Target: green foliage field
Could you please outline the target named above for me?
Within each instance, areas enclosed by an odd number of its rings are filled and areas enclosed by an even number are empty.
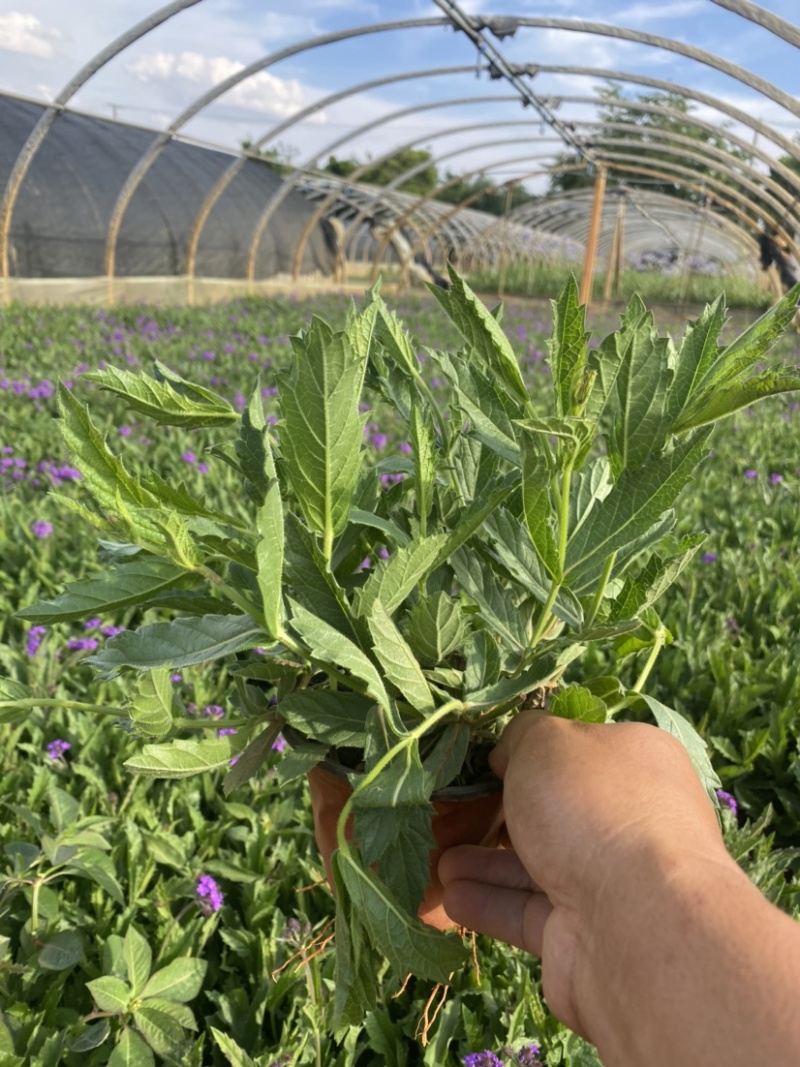
[[[8,722],[0,706],[0,806],[0,1067],[93,1067],[104,1064],[259,1065],[289,1064],[454,1067],[468,1054],[489,1048],[511,1065],[535,1041],[546,1064],[596,1065],[593,1051],[558,1025],[543,1005],[536,962],[479,938],[472,963],[455,975],[449,992],[412,979],[402,990],[385,980],[381,1008],[338,1046],[326,1036],[332,996],[332,902],[314,844],[310,810],[302,787],[277,785],[278,749],[254,782],[223,799],[220,773],[174,782],[132,777],[121,765],[142,746],[106,711],[89,718],[62,705],[81,700],[105,708],[122,702],[121,681],[99,681],[84,661],[110,634],[139,620],[133,607],[119,616],[42,628],[15,618],[15,612],[98,570],[96,534],[80,512],[81,477],[55,426],[55,382],[63,379],[107,431],[109,444],[131,470],[149,468],[215,505],[230,501],[234,476],[213,450],[214,432],[147,428],[83,377],[99,365],[147,366],[154,358],[242,406],[258,375],[268,404],[289,350],[288,336],[309,320],[312,305],[283,299],[242,301],[209,309],[8,308],[0,319],[0,702],[19,683],[35,687],[38,704],[23,721]],[[795,912],[800,833],[800,577],[800,403],[788,397],[741,413],[713,441],[714,452],[683,503],[686,525],[708,531],[708,542],[668,596],[661,613],[673,637],[647,684],[649,693],[692,718],[708,741],[724,787],[738,799],[740,816],[724,813],[729,846],[772,900]],[[199,729],[231,729],[230,676],[188,667],[171,681]],[[503,325],[524,362],[531,390],[546,382],[545,341],[551,327],[549,306],[510,304]],[[425,347],[458,344],[432,298],[403,299],[396,308],[415,333],[425,370]],[[375,459],[401,454],[403,442],[380,408],[369,412],[364,446]],[[620,645],[599,651],[581,670],[636,676],[637,657]],[[337,327],[345,320],[346,300],[332,296],[315,299],[313,309]],[[615,326],[614,316],[590,314],[590,326],[602,337]],[[798,363],[797,334],[782,339],[783,355]],[[683,326],[675,319],[658,325],[680,336]]]

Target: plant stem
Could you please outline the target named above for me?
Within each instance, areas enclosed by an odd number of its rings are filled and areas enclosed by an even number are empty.
[[[355,797],[370,785],[394,758],[421,737],[431,728],[448,715],[463,706],[461,700],[452,700],[445,704],[399,740],[389,751],[382,756],[371,770],[365,774],[345,803],[337,823],[337,844],[340,850],[347,851],[348,847],[345,835],[345,828]]]
[[[659,653],[664,644],[665,638],[665,629],[660,625],[656,630],[654,636],[654,643],[647,660],[632,689],[633,692],[640,693],[655,663]]]
[[[0,701],[0,710],[16,708],[31,708],[48,707],[84,711],[100,715],[105,715],[117,717],[123,717],[123,713],[119,707],[115,708],[105,705],[98,705],[76,701],[72,701],[55,698],[38,698],[33,697],[14,700]]]
[[[552,618],[552,607],[556,599],[561,587],[560,583],[554,580],[547,598],[542,610],[540,617],[530,641],[529,650],[533,650],[540,640]]]
[[[31,883],[32,887],[31,910],[31,927],[30,931],[32,939],[36,937],[38,932],[39,908],[39,891],[43,883],[42,879],[38,878]]]
[[[585,619],[585,624],[587,627],[592,624],[596,616],[603,598],[616,558],[617,553],[613,552],[607,558],[597,589],[595,593],[588,613]]]

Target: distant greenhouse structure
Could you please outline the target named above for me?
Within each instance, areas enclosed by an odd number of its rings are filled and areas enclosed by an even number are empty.
[[[606,271],[606,295],[626,267],[705,273],[739,272],[779,286],[798,269],[800,217],[800,142],[756,117],[757,109],[733,106],[733,94],[712,96],[700,86],[709,67],[728,77],[737,89],[776,105],[800,130],[800,103],[795,96],[727,59],[684,42],[622,26],[566,18],[471,15],[455,0],[432,0],[432,15],[357,25],[297,41],[236,71],[200,95],[161,130],[76,111],[73,98],[100,70],[172,18],[189,18],[201,0],[173,0],[117,38],[78,71],[52,103],[0,93],[0,271],[3,299],[132,299],[201,300],[299,282],[317,285],[369,280],[384,271],[401,286],[417,277],[445,284],[448,263],[467,271],[494,271],[500,283],[509,264],[554,264],[581,274],[581,297],[590,299],[595,266]],[[184,128],[198,115],[258,74],[304,54],[360,42],[367,49],[380,42],[387,69],[382,78],[344,83],[269,127],[239,152],[190,140]],[[539,35],[554,32],[612,38],[683,57],[684,83],[643,74],[589,66],[510,62],[505,42],[530,43],[530,56],[543,57]],[[297,163],[275,165],[277,140],[343,102],[353,113],[353,123],[343,135],[317,125],[314,152]],[[746,0],[704,0],[791,47],[800,47],[799,28]],[[398,89],[424,78],[426,98],[361,122],[360,99],[371,91]],[[414,50],[385,47],[395,34],[441,34],[441,66],[415,70],[407,58]],[[348,174],[331,173],[324,161],[379,136],[383,150],[363,164],[350,160]],[[595,95],[537,93],[534,79],[547,76],[578,87],[595,78]],[[424,160],[376,185],[380,164],[415,154]],[[438,117],[439,125],[407,139],[425,112]],[[426,165],[435,178],[424,192],[409,190]],[[488,191],[505,207],[498,214],[478,209]],[[536,181],[550,183],[546,194],[527,192]]]

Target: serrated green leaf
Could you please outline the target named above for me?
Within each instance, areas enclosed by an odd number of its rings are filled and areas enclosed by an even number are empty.
[[[462,643],[465,635],[465,621],[460,603],[442,590],[429,596],[421,597],[410,611],[407,635],[410,645],[424,663],[435,665],[443,660]]]
[[[328,568],[315,540],[296,515],[289,513],[286,520],[284,569],[287,588],[291,589],[292,595],[303,607],[352,639],[358,642],[358,637],[349,618],[349,610],[344,592]]]
[[[652,697],[644,694],[637,694],[652,713],[659,727],[676,737],[686,747],[694,766],[712,802],[716,802],[716,790],[721,787],[721,783],[711,764],[706,744],[690,721]]]
[[[356,356],[366,364],[369,357],[377,320],[380,315],[382,302],[377,292],[373,292],[373,298],[367,300],[360,312],[356,312],[354,304],[349,308],[345,328],[345,333]]]
[[[583,722],[596,723],[604,723],[606,719],[606,706],[603,700],[584,687],[577,685],[571,685],[560,690],[551,701],[549,710],[552,715],[559,717]]]
[[[368,930],[371,941],[388,959],[398,975],[411,972],[419,977],[447,983],[451,973],[460,967],[468,958],[468,954],[460,939],[442,933],[409,916],[397,900],[372,872],[363,868],[355,858],[351,850],[345,853],[337,852],[338,866],[342,880],[350,895],[353,909]]]
[[[167,380],[162,381],[109,365],[102,371],[88,373],[84,377],[99,384],[102,389],[111,392],[124,399],[129,407],[163,425],[174,426],[190,429],[228,425],[237,419],[237,414],[228,402],[217,396],[199,396],[195,390],[193,395],[177,392]]]
[[[571,484],[568,519],[568,528],[570,537],[574,538],[579,528],[588,520],[594,507],[608,495],[614,484],[611,475],[611,469],[607,457],[603,456],[593,461],[591,465],[584,469],[573,473]]]
[[[616,380],[617,416],[607,441],[610,463],[616,479],[626,470],[633,471],[639,469],[649,455],[658,453],[663,446],[667,434],[668,422],[666,411],[667,393],[673,372],[674,352],[670,338],[659,338],[654,328],[652,315],[647,313],[626,339]]]
[[[554,324],[551,338],[546,342],[550,357],[549,361],[552,371],[556,415],[563,416],[574,414],[575,392],[585,364],[590,333],[585,327],[585,307],[579,304],[577,282],[571,274],[556,300],[551,300]]]
[[[374,703],[371,699],[356,693],[315,688],[296,690],[279,703],[280,714],[286,721],[309,737],[329,746],[342,747],[363,747],[365,742],[365,724],[367,716]]]
[[[125,899],[116,875],[116,869],[111,859],[102,850],[90,849],[81,850],[69,863],[68,868],[71,872],[91,879],[103,888],[114,901],[122,907],[125,907]]]
[[[706,306],[698,319],[689,323],[676,359],[675,375],[670,386],[667,404],[669,416],[674,425],[691,399],[699,383],[714,363],[719,353],[718,338],[726,317],[724,295],[720,294],[712,304]]]
[[[315,767],[325,759],[328,754],[328,746],[312,741],[307,741],[295,745],[283,754],[275,769],[277,778],[282,786],[292,781],[303,778]]]
[[[545,604],[549,598],[552,582],[538,556],[533,550],[528,532],[521,522],[504,508],[498,508],[493,516],[486,521],[485,529],[489,539],[487,550],[508,572],[516,583],[534,595],[539,602]],[[576,596],[567,587],[561,587],[551,608],[557,618],[578,630],[583,623],[583,610]]]
[[[408,333],[395,312],[389,311],[380,297],[373,295],[373,300],[377,303],[379,310],[379,316],[376,322],[376,334],[381,343],[393,360],[403,368],[411,379],[419,377],[419,370],[413,345]]]
[[[424,530],[424,525],[431,511],[437,466],[436,462],[435,435],[433,423],[429,413],[418,404],[414,404],[412,408],[410,429],[415,471],[415,490],[417,510],[417,516]]]
[[[492,373],[496,374],[511,397],[517,401],[520,416],[524,415],[529,402],[527,390],[513,349],[499,324],[452,267],[448,265],[451,282],[450,289],[446,291],[438,287],[428,286],[465,340],[475,351]]]
[[[142,998],[155,997],[185,1003],[193,999],[200,991],[207,968],[206,961],[184,957],[175,960],[151,976],[141,993]]]
[[[211,1032],[218,1046],[232,1067],[257,1067],[256,1062],[228,1035],[211,1026]]]
[[[482,444],[513,465],[518,467],[520,462],[519,451],[510,415],[506,407],[507,401],[493,378],[457,355],[445,352],[431,352],[431,356],[456,391],[459,407],[470,421],[470,430]]]
[[[124,762],[123,766],[130,771],[150,777],[169,778],[182,778],[228,766],[238,747],[231,735],[208,740],[198,741],[175,740],[167,744],[157,745],[145,745],[141,751]]]
[[[127,971],[128,979],[134,994],[138,994],[146,984],[150,976],[152,964],[152,951],[148,942],[132,925],[125,934],[122,953]]]
[[[276,640],[281,636],[285,619],[283,597],[284,525],[283,510],[278,480],[274,475],[267,489],[263,503],[257,512],[256,527],[260,537],[256,547],[256,555],[258,566],[258,582],[261,595],[261,602],[267,633]]]
[[[423,759],[423,768],[433,779],[433,791],[441,789],[449,785],[461,771],[470,745],[470,729],[466,722],[447,723],[432,751]]]
[[[153,1006],[151,1002],[146,1001],[135,1011],[133,1016],[135,1025],[150,1047],[158,1054],[162,1056],[174,1056],[179,1053],[186,1039],[183,1029],[177,1021],[166,1013]]]
[[[351,641],[339,631],[294,601],[290,601],[292,612],[291,625],[300,638],[306,643],[314,659],[349,671],[366,685],[367,693],[383,707],[388,708],[389,698],[377,669],[370,659]]]
[[[380,879],[409,915],[416,914],[430,880],[429,852],[437,846],[430,825],[434,809],[429,799],[434,779],[422,766],[416,741],[394,758],[377,779],[362,791],[353,793],[354,839],[358,842],[361,856],[367,866],[375,865]],[[399,856],[403,856],[403,862],[397,862]]]
[[[436,562],[437,566],[447,562],[451,556],[477,532],[498,507],[519,485],[518,472],[512,471],[505,475],[492,480],[490,484],[486,486],[479,499],[475,500],[461,512],[461,517],[452,533],[448,536]]]
[[[135,1030],[125,1028],[107,1063],[107,1067],[154,1067],[155,1062],[153,1052]]]
[[[269,724],[262,732],[252,739],[243,751],[239,754],[235,764],[228,773],[223,781],[223,794],[228,797],[232,791],[245,783],[256,774],[271,753],[273,743],[276,739],[280,731],[280,721]]]
[[[349,523],[370,527],[386,535],[392,544],[399,546],[408,545],[411,539],[397,524],[379,515],[372,514],[357,508],[352,508],[349,517]]]
[[[65,970],[82,961],[85,957],[83,946],[80,936],[75,931],[65,930],[56,934],[45,943],[39,953],[37,962],[39,966],[46,970],[55,971]]]
[[[294,354],[290,372],[282,380],[280,438],[288,475],[309,527],[323,538],[324,555],[330,558],[334,536],[344,528],[358,477],[361,457],[363,419],[358,410],[366,363],[353,349],[345,334],[333,332],[321,319],[314,317],[307,333],[292,339]]]
[[[430,573],[440,561],[448,539],[446,534],[438,534],[411,542],[408,546],[396,550],[388,560],[382,561],[370,576],[363,588],[357,606],[358,616],[368,616],[375,602],[379,600],[391,616],[418,583]]]
[[[528,639],[524,621],[511,599],[508,590],[503,587],[483,556],[477,550],[469,551],[460,548],[452,557],[451,562],[457,579],[464,592],[477,604],[484,622],[510,647],[520,651],[527,648]]]
[[[622,589],[611,605],[608,618],[613,621],[634,617],[641,611],[655,603],[665,591],[677,578],[694,556],[706,539],[706,535],[698,534],[683,539],[678,544],[676,553],[665,558],[655,556],[650,559],[637,577],[628,576]]]
[[[525,520],[532,544],[540,561],[552,579],[558,582],[562,580],[561,567],[556,540],[556,516],[553,506],[550,489],[551,471],[544,445],[538,435],[525,432],[522,441],[522,501]]]
[[[144,626],[135,631],[127,631],[110,640],[99,654],[88,658],[89,662],[107,677],[115,676],[123,666],[143,670],[164,666],[179,668],[214,660],[246,648],[256,647],[267,639],[264,631],[247,615],[205,615],[198,617],[178,618],[166,623],[156,623]]]
[[[647,532],[672,505],[691,477],[694,470],[704,457],[709,430],[700,430],[684,441],[679,442],[672,451],[648,462],[635,471],[625,471],[613,489],[594,510],[592,522],[584,524],[568,543],[565,572],[571,585],[577,587],[576,580],[600,573],[608,556]]]
[[[44,600],[19,611],[16,616],[33,623],[67,622],[97,615],[114,613],[147,601],[160,592],[196,581],[195,577],[166,559],[143,556],[101,575],[68,585],[65,591],[53,600]]]
[[[143,491],[125,468],[120,459],[112,454],[103,436],[93,424],[87,412],[69,390],[59,384],[58,399],[61,433],[67,445],[76,458],[78,466],[88,486],[106,513],[117,513],[119,499],[129,508],[152,507],[157,506],[157,499],[150,494]]]
[[[466,694],[463,701],[464,708],[471,711],[491,709],[514,699],[519,696],[530,693],[560,675],[566,665],[553,652],[540,657],[528,668],[517,676],[503,678],[494,684],[480,690]],[[582,645],[574,649],[574,659],[582,650]]]
[[[105,976],[85,984],[99,1010],[120,1014],[126,1011],[132,995],[130,987],[120,979],[109,976]]]
[[[132,699],[124,706],[139,733],[149,738],[161,738],[170,732],[173,722],[174,690],[169,667],[161,667],[148,671],[136,680]]]
[[[694,402],[688,406],[674,428],[676,433],[715,422],[734,412],[749,406],[767,397],[800,389],[800,377],[784,374],[779,371],[767,371],[746,381],[716,386],[698,394]]]
[[[385,673],[386,678],[396,687],[412,707],[424,714],[432,713],[434,709],[433,698],[420,666],[412,651],[380,600],[376,598],[367,620],[374,644],[374,651]]]
[[[364,1013],[375,1005],[377,992],[376,973],[378,966],[377,956],[369,942],[367,932],[351,899],[341,872],[338,852],[334,852],[330,859],[337,890],[336,899],[335,944],[336,978],[333,1011],[332,1029],[340,1037],[348,1027],[361,1025]]]
[[[266,439],[266,427],[261,396],[261,384],[258,380],[250,395],[247,406],[242,413],[239,434],[234,444],[235,461],[230,457],[222,455],[230,465],[239,470],[243,478],[243,487],[248,496],[258,507],[262,506],[270,480],[274,475],[266,471],[267,463],[271,462]]]

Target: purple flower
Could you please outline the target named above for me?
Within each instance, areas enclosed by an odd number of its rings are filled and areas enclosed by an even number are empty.
[[[231,736],[237,734],[237,729],[229,727],[217,729],[216,734],[218,738],[226,736]]]
[[[539,1058],[540,1048],[536,1043],[531,1043],[516,1052],[517,1063],[522,1067],[538,1067],[541,1063]]]
[[[101,632],[104,637],[109,638],[113,638],[117,636],[126,629],[124,626],[116,626],[110,625],[102,627]]]
[[[399,444],[399,449],[402,453],[407,454],[411,454],[413,451],[412,447],[409,443],[404,441]]]
[[[365,557],[356,569],[359,570],[365,570],[370,568],[372,564],[371,557]]]
[[[272,749],[280,753],[282,753],[288,744],[282,734],[278,734],[278,735],[271,745]]]
[[[702,560],[704,563],[709,564],[715,562],[717,559],[717,554],[713,552],[708,552],[703,555]]]
[[[127,425],[120,426],[118,431],[120,436],[127,437],[131,435],[132,431],[131,427]]]
[[[215,880],[210,875],[201,875],[198,881],[196,889],[197,896],[201,899],[201,909],[206,916],[208,916],[215,912],[219,911],[223,903],[224,897]]]
[[[749,480],[756,480],[759,476],[757,471],[753,469],[747,469],[744,473],[744,477]]]
[[[41,520],[36,520],[31,525],[31,530],[38,538],[43,539],[47,538],[53,531],[53,526],[48,522]]]
[[[216,720],[223,718],[225,713],[223,707],[217,704],[209,704],[204,707],[202,713],[207,717]]]
[[[771,484],[778,484],[782,483],[784,479],[782,474],[778,473],[771,473],[769,480]]]
[[[383,433],[373,433],[370,437],[370,443],[378,450],[385,448],[388,440],[387,435]]]
[[[181,454],[181,459],[185,462],[189,464],[194,464],[196,460],[196,456],[194,452],[188,451]]]
[[[504,1067],[503,1061],[497,1057],[495,1053],[490,1050],[485,1050],[481,1052],[468,1054],[463,1058],[464,1067]]]
[[[203,475],[207,474],[209,469],[208,464],[204,462],[198,462],[196,468],[198,472]]]
[[[41,643],[43,635],[46,633],[46,626],[33,626],[28,632],[26,647],[26,651],[29,658],[33,658],[36,654]]]
[[[738,810],[738,805],[736,799],[729,793],[719,788],[716,792],[720,807],[729,809],[735,816]]]
[[[378,554],[380,559],[384,560],[389,559],[390,554],[388,549],[383,545],[379,550]]]
[[[96,650],[99,644],[98,640],[94,638],[72,638],[67,641],[67,648],[72,651],[91,651]]]
[[[176,672],[176,673],[171,674],[170,679],[171,682],[176,684],[182,682],[183,679],[181,674]]]
[[[65,752],[71,748],[70,743],[61,739],[57,739],[47,744],[46,748],[48,756],[51,760],[57,760],[61,758]]]
[[[84,630],[90,630],[97,629],[101,625],[102,621],[98,616],[89,620],[84,623]]]

